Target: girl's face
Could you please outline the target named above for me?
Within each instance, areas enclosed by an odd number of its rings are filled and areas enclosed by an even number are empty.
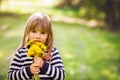
[[[34,30],[30,32],[28,36],[29,40],[31,39],[35,39],[33,40],[44,43],[46,42],[48,35],[47,33]]]

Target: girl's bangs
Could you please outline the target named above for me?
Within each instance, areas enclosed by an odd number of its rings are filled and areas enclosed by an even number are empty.
[[[35,26],[35,31],[38,31],[48,33],[49,32],[48,27],[48,25],[43,24],[39,24]]]
[[[50,26],[45,24],[41,22],[39,23],[34,24],[30,27],[29,31],[33,31],[33,30],[37,31],[44,32],[48,33],[49,31],[48,27],[49,28],[48,26]]]

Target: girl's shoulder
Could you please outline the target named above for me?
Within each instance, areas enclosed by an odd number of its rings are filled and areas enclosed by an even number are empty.
[[[17,51],[19,53],[24,53],[28,51],[28,48],[26,47],[20,47],[22,48],[18,48]]]
[[[53,47],[51,51],[52,53],[52,55],[59,55],[59,52],[57,48],[55,47]]]
[[[53,47],[51,51],[52,52],[58,51],[57,50],[57,48],[55,47]]]

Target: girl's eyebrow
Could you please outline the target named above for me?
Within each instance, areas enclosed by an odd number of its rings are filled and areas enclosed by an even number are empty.
[[[36,32],[45,33],[45,34],[49,32],[37,30],[32,30],[29,32]]]

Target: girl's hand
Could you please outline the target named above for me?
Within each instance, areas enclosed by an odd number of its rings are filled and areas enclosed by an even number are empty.
[[[44,62],[42,58],[40,57],[38,57],[34,59],[34,63],[33,63],[30,65],[30,69],[32,74],[36,74],[40,72],[40,68],[42,68]]]
[[[37,74],[41,71],[40,70],[37,64],[34,63],[30,65],[30,70],[32,74]]]
[[[36,67],[42,68],[44,62],[42,58],[40,57],[36,57],[38,58],[34,58],[34,62],[36,65]]]
[[[48,54],[47,52],[45,56],[44,54],[43,60],[46,61],[50,60],[51,56],[51,55],[50,51]]]

